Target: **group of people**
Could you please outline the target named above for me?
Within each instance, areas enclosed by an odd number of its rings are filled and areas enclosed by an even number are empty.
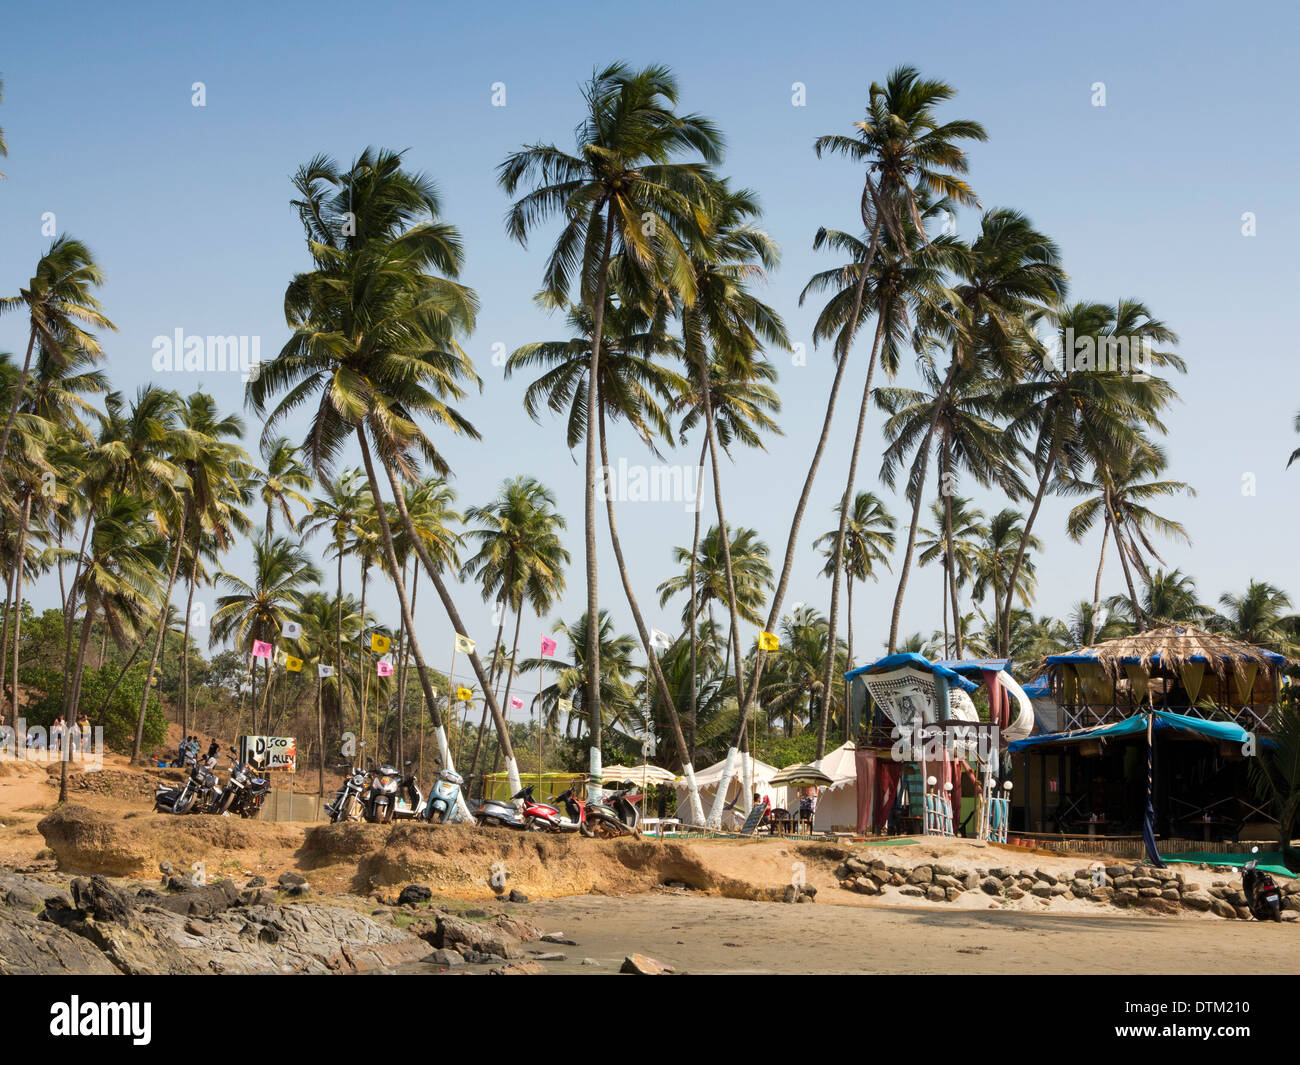
[[[202,744],[196,735],[189,735],[178,746],[178,759],[176,765],[185,766],[191,759],[197,762]],[[217,757],[220,751],[220,741],[212,736],[206,757],[209,761]]]
[[[80,751],[83,738],[87,740],[91,738],[91,723],[84,710],[70,727],[61,713],[50,726],[49,736],[51,749],[57,750],[67,743],[72,751]],[[28,746],[32,746],[32,737],[29,732]]]

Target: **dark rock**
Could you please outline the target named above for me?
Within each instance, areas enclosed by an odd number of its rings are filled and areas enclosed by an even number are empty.
[[[538,937],[541,942],[557,945],[577,946],[577,943],[560,932],[550,932],[542,935]]]
[[[432,898],[433,891],[427,886],[420,884],[411,884],[403,888],[397,899],[397,904],[403,906],[413,906],[427,902]]]
[[[1003,886],[1000,880],[993,876],[989,875],[979,882],[979,888],[985,893],[989,895],[1000,895],[1003,889]]]
[[[260,875],[255,875],[248,880],[245,885],[246,888],[252,888],[265,887],[268,883],[265,877]]]
[[[498,929],[486,924],[480,924],[449,915],[439,914],[432,926],[427,922],[412,925],[410,931],[439,948],[456,949],[468,955],[468,951],[495,955],[507,959],[518,958],[521,953],[517,940]]]
[[[530,901],[527,895],[517,889],[512,889],[508,895],[508,901],[512,903],[526,904]]]
[[[302,874],[292,871],[286,871],[279,876],[277,881],[281,889],[287,890],[295,886],[306,884],[308,880]]]
[[[449,967],[459,966],[465,964],[465,958],[459,953],[453,950],[445,949],[440,949],[433,952],[426,960],[434,964]]]

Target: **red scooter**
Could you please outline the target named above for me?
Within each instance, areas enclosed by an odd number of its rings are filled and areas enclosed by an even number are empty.
[[[577,800],[571,788],[555,800],[565,805],[570,817],[563,817],[557,808],[538,801],[533,796],[534,785],[528,785],[514,796],[523,802],[522,818],[527,829],[533,831],[564,832],[579,831],[586,835],[591,834],[586,822],[585,805]]]

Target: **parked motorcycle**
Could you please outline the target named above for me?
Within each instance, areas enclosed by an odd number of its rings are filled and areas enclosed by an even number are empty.
[[[1269,874],[1257,868],[1257,859],[1253,858],[1245,864],[1243,871],[1243,889],[1251,914],[1258,920],[1281,921],[1281,892]],[[1253,847],[1252,853],[1258,854],[1259,848]]]
[[[399,781],[392,816],[392,820],[414,819],[423,817],[424,795],[411,768],[412,762],[408,761],[404,764],[408,774]]]
[[[155,811],[181,815],[189,813],[200,813],[209,810],[221,791],[215,771],[216,760],[215,756],[194,765],[186,781],[181,786],[158,781],[155,794]]]
[[[258,775],[263,761],[260,756],[252,761],[238,759],[237,753],[232,747],[230,753],[235,760],[226,783],[210,812],[216,814],[236,813],[244,819],[257,817],[270,789],[268,777]]]
[[[386,824],[392,821],[397,802],[398,790],[403,778],[401,773],[393,766],[385,764],[376,768],[372,767],[370,771],[369,783],[362,795],[363,816],[367,822],[373,823]]]
[[[362,807],[362,796],[365,791],[368,772],[359,766],[346,765],[348,774],[332,800],[325,808],[330,823],[346,822],[360,819]]]
[[[463,778],[453,770],[443,769],[438,774],[428,798],[428,802],[421,816],[422,820],[433,823],[442,824],[456,819],[459,799]]]
[[[609,793],[602,802],[588,802],[585,809],[585,817],[593,835],[600,837],[612,837],[626,835],[640,836],[641,811],[627,797],[635,791],[635,786],[631,781],[622,783],[619,790]]]
[[[563,833],[576,831],[587,837],[593,836],[593,831],[587,819],[587,803],[583,800],[578,799],[574,789],[570,788],[557,797],[552,797],[551,802],[559,805],[554,806],[538,803],[525,806],[524,814],[525,820],[531,820],[531,829]],[[568,816],[560,816],[558,806],[563,806]]]

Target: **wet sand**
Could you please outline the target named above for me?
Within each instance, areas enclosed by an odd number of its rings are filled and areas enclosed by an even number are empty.
[[[567,961],[545,963],[550,973],[615,973],[628,953],[640,952],[683,972],[699,974],[884,974],[893,973],[1052,974],[1300,974],[1300,924],[1101,915],[1050,914],[1005,910],[918,909],[760,903],[662,891],[631,897],[583,896],[537,901],[524,908],[528,918],[545,932],[562,932],[578,946],[527,943],[526,952],[564,952]]]

